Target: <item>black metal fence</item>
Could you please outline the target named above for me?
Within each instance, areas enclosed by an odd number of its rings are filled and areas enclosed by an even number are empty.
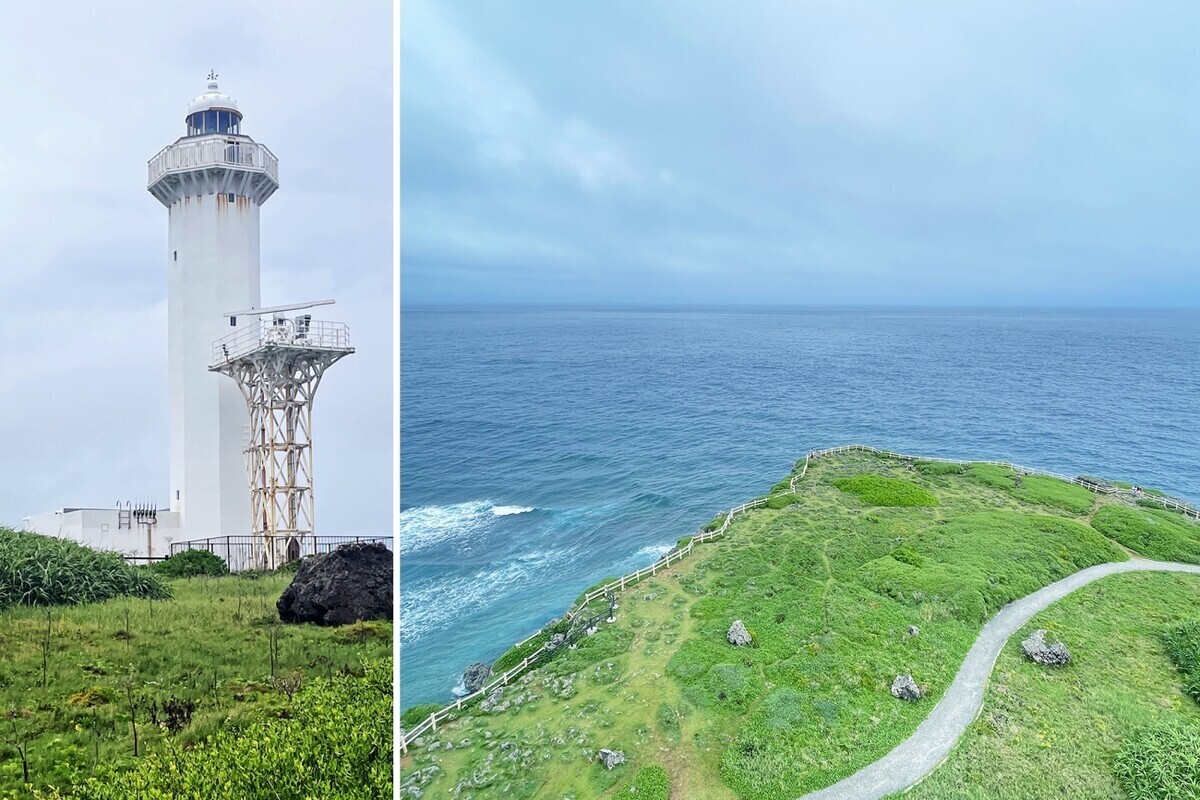
[[[231,572],[238,572],[272,567],[265,561],[261,538],[249,535],[229,535],[202,539],[171,543],[170,548],[171,555],[188,550],[205,550],[216,554],[225,561]],[[330,552],[342,544],[366,542],[380,542],[389,549],[393,549],[393,536],[331,536],[319,535],[313,536],[295,537],[293,554],[299,557]]]

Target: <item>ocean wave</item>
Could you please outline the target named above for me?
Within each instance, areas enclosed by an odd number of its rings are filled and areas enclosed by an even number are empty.
[[[657,560],[673,549],[673,545],[653,545],[640,548],[634,555],[634,560],[641,560],[652,559]]]
[[[402,510],[400,517],[400,553],[408,554],[437,545],[441,545],[470,537],[477,539],[496,518],[526,513],[536,509],[532,507],[513,505],[497,505],[489,500],[473,500],[450,505],[424,506]]]
[[[529,507],[510,505],[504,506],[494,506],[492,510],[493,516],[507,516],[526,513],[536,510],[534,507]]]
[[[529,585],[530,579],[547,573],[553,568],[559,567],[569,559],[570,553],[564,550],[542,550],[531,552],[471,573],[420,581],[403,587],[400,598],[401,611],[400,620],[402,641],[408,643],[418,640],[428,633],[447,630],[455,620],[484,608],[503,602],[506,596]]]

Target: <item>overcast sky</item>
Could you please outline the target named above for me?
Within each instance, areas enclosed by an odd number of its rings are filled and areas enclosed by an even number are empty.
[[[166,326],[167,210],[146,191],[146,161],[184,133],[186,104],[203,91],[210,68],[245,115],[243,131],[271,149],[280,160],[281,189],[266,203],[261,214],[262,298],[265,305],[326,298],[338,300],[318,317],[347,321],[357,353],[330,370],[317,395],[314,418],[317,530],[324,534],[390,533],[392,494],[392,8],[386,0],[331,2],[123,0],[121,4],[73,2],[4,3],[0,16],[0,63],[7,120],[0,132],[0,524],[14,525],[31,513],[78,505],[112,506],[121,499],[168,501]]]
[[[1200,6],[1194,2],[748,3],[712,2],[494,3],[406,0],[402,10],[402,303],[453,302],[1150,305],[1200,305],[1200,60],[1196,56]]]

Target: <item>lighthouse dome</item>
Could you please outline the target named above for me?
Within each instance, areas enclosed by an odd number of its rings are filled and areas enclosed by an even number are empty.
[[[210,75],[205,92],[192,100],[188,107],[186,117],[188,136],[211,134],[239,134],[242,117],[235,100],[219,90],[215,75]]]

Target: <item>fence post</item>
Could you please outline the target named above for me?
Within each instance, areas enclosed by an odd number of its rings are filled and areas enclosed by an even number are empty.
[[[431,730],[435,733],[437,729],[436,726],[437,722],[436,715],[437,712],[433,712],[430,716],[431,726]]]

